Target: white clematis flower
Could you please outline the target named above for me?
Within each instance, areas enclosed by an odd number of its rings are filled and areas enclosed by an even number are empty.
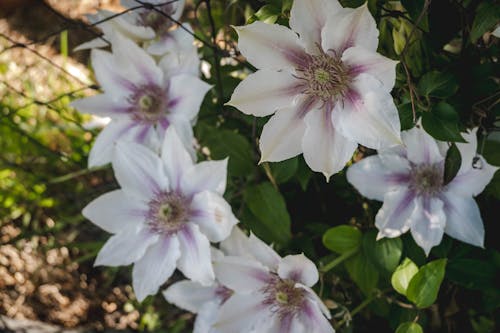
[[[335,332],[326,318],[330,318],[329,311],[311,288],[318,280],[319,276],[315,265],[303,255],[289,255],[282,258],[270,247],[253,235],[248,237],[240,233],[236,236],[232,235],[228,240],[221,243],[221,248],[227,255],[214,261],[215,274],[219,283],[233,293],[222,302],[218,311],[216,320],[212,327],[211,333],[230,333],[237,332],[241,333],[256,332],[268,333],[281,332],[305,332],[330,333]]]
[[[192,124],[195,120],[203,99],[210,86],[193,74],[175,72],[169,65],[161,63],[159,67],[152,57],[134,43],[121,35],[115,33],[113,41],[113,54],[99,49],[94,49],[91,54],[92,62],[97,80],[104,90],[103,94],[93,96],[74,101],[70,104],[81,112],[104,117],[110,117],[112,121],[98,136],[89,154],[89,167],[103,165],[111,161],[114,144],[117,140],[133,141],[148,146],[154,150],[159,150],[166,129],[171,126],[175,127],[186,147],[192,147]]]
[[[379,229],[379,237],[396,237],[410,230],[415,241],[428,255],[432,247],[440,243],[444,233],[463,242],[482,247],[484,242],[484,229],[479,209],[473,198],[481,192],[490,181],[498,168],[488,164],[482,156],[476,154],[477,143],[476,128],[463,135],[467,143],[456,143],[462,158],[461,166],[457,174],[448,184],[444,184],[444,165],[447,148],[446,144],[436,141],[422,129],[416,127],[401,133],[406,149],[381,150],[378,155],[368,157],[353,165],[347,171],[347,179],[367,198],[385,202],[376,216],[375,226]]]
[[[274,114],[264,127],[260,140],[261,161],[281,161],[303,153],[307,164],[315,171],[322,172],[328,180],[331,175],[341,170],[350,159],[358,143],[374,149],[400,144],[400,124],[397,110],[390,93],[395,81],[395,67],[397,62],[376,53],[378,42],[378,32],[375,21],[365,5],[356,9],[342,8],[337,0],[295,0],[291,10],[290,26],[292,30],[277,24],[270,25],[258,21],[246,26],[236,27],[239,37],[238,44],[242,54],[259,70],[250,75],[237,86],[228,104],[236,107],[244,113],[262,117]]]
[[[228,237],[234,225],[238,222],[234,216],[229,205],[222,196],[226,186],[227,160],[202,162],[195,165],[172,126],[166,132],[161,154],[161,158],[145,147],[134,143],[119,142],[116,146],[113,163],[116,178],[121,188],[98,197],[84,208],[83,215],[106,231],[114,234],[106,243],[97,256],[95,265],[119,266],[134,263],[133,272],[133,287],[138,300],[142,301],[148,295],[155,294],[160,286],[171,276],[176,267],[187,277],[204,285],[213,283],[214,275],[211,261],[210,242],[218,242]]]
[[[181,17],[185,4],[185,0],[174,0],[170,1],[158,0],[143,0],[140,2],[133,0],[121,0],[122,6],[130,10],[120,15],[106,10],[101,10],[93,15],[88,15],[89,22],[94,24],[102,30],[103,34],[102,38],[97,38],[79,46],[74,50],[80,50],[92,48],[99,48],[107,46],[106,40],[116,32],[136,42],[143,44],[148,53],[153,55],[160,56],[170,51],[186,45],[184,42],[189,35],[185,30],[176,28],[176,23]],[[149,4],[155,7],[149,8],[140,3]],[[136,8],[143,6],[145,8]]]

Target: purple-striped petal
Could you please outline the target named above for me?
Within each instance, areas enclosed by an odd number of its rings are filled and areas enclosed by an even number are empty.
[[[318,270],[313,262],[307,258],[303,253],[299,255],[289,255],[285,257],[280,261],[279,266],[277,272],[279,276],[283,279],[290,279],[294,281],[298,282],[310,287],[317,283],[319,276]]]
[[[247,294],[259,290],[267,284],[271,276],[267,268],[257,261],[244,257],[239,257],[227,256],[215,262],[214,263],[214,269],[218,280],[221,284],[238,293],[243,293]]]
[[[411,233],[415,241],[424,251],[428,255],[429,255],[431,248],[437,245],[441,242],[443,236],[445,225],[447,219],[443,209],[444,205],[442,201],[438,198],[418,197],[414,211],[411,217]]]
[[[444,161],[444,157],[441,153],[438,145],[435,139],[434,139],[421,128],[417,127],[412,128],[412,129],[402,132],[401,136],[405,145],[407,148],[407,156],[408,160],[416,164],[433,164]]]
[[[309,300],[306,300],[303,304],[301,310],[299,314],[299,319],[303,324],[307,332],[324,333],[333,333],[335,332],[333,328],[316,303]]]
[[[384,197],[384,204],[378,212],[376,216],[375,224],[379,231],[378,238],[387,237],[392,238],[397,237],[406,232],[410,227],[411,222],[410,218],[415,208],[416,203],[415,200],[415,196],[413,192],[404,187],[386,193]]]

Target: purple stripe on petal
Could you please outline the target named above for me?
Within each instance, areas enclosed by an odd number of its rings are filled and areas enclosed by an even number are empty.
[[[394,210],[391,218],[393,219],[398,217],[399,216],[408,208],[411,203],[415,198],[415,193],[412,191],[407,191],[404,197],[403,198]]]
[[[363,102],[361,96],[357,91],[350,89],[347,93],[345,97],[345,99],[353,105],[353,109],[354,109],[357,111],[361,111],[364,109],[363,104]]]
[[[384,180],[392,185],[403,185],[408,184],[411,178],[409,174],[397,173],[393,174],[386,175],[384,176]]]
[[[366,65],[354,65],[349,67],[349,76],[352,78],[362,73],[366,72],[368,68],[367,67]]]
[[[152,128],[150,125],[145,125],[140,131],[136,137],[136,141],[139,143],[143,144],[145,142],[147,135]]]
[[[300,67],[304,67],[307,65],[308,61],[308,55],[304,52],[299,51],[291,49],[283,49],[280,51],[282,51],[286,59]]]
[[[167,106],[170,110],[171,109],[173,108],[180,103],[181,98],[180,97],[176,97],[176,98],[169,100]]]
[[[163,117],[159,119],[159,123],[163,130],[165,130],[169,127],[170,123],[168,119],[165,117]]]
[[[311,110],[316,103],[316,98],[309,96],[307,96],[300,101],[297,110],[297,114],[300,119],[304,118],[307,113]]]
[[[286,315],[281,318],[281,320],[279,326],[279,333],[287,333],[291,331],[292,323],[293,319],[293,315],[289,314]]]

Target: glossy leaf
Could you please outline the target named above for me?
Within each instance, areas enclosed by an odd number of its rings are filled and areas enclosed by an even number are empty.
[[[356,227],[345,225],[341,225],[327,230],[323,236],[323,242],[324,246],[330,250],[335,252],[341,254],[355,250],[359,248],[361,244],[362,235],[360,231]]]
[[[384,273],[392,273],[397,266],[400,260],[402,252],[403,244],[400,238],[384,238],[376,241],[377,230],[371,230],[364,234],[362,244],[364,253],[373,264]]]
[[[392,275],[391,279],[391,283],[394,289],[399,293],[406,296],[408,285],[419,269],[409,258],[405,258],[402,264],[398,266]]]
[[[445,270],[447,259],[440,259],[431,262],[421,267],[417,274],[413,277],[408,286],[406,296],[411,301],[419,308],[425,308],[430,306],[436,301],[441,284],[445,274]]]
[[[399,325],[396,331],[396,333],[423,333],[423,329],[422,328],[418,323],[412,322],[407,322]]]
[[[436,71],[432,71],[425,74],[420,80],[418,84],[418,91],[421,95],[426,96],[441,98],[446,98],[451,96],[455,94],[459,87],[458,83],[453,75],[449,73],[443,73]]]
[[[365,295],[370,295],[374,288],[377,286],[379,278],[379,274],[377,270],[371,263],[365,255],[361,252],[345,262],[345,266],[349,274],[352,279]]]
[[[451,105],[444,102],[441,102],[434,106],[431,112],[427,112],[422,115],[422,125],[427,132],[437,140],[456,142],[466,142],[461,135],[458,126],[459,117],[455,110]]]

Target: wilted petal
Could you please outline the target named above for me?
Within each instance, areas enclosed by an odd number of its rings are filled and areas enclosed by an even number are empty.
[[[295,68],[297,63],[302,63],[304,59],[304,50],[300,44],[298,36],[291,30],[283,26],[275,24],[267,24],[256,20],[254,23],[245,26],[235,27],[239,37],[238,46],[241,52],[251,64],[260,69],[265,68],[278,70]]]
[[[118,142],[116,146],[113,158],[113,168],[117,181],[124,190],[133,194],[138,197],[146,200],[159,193],[168,189],[168,181],[163,172],[161,159],[149,149],[136,143],[128,142]]]
[[[180,187],[180,183],[183,172],[193,166],[193,161],[189,153],[185,148],[174,127],[170,126],[166,131],[162,147],[161,158],[163,162],[166,173],[172,188],[176,189]]]
[[[141,302],[149,295],[153,295],[157,293],[159,288],[173,273],[176,267],[177,261],[181,254],[177,237],[161,237],[156,243],[150,246],[142,258],[135,262],[132,273],[133,281],[133,287],[137,300]]]
[[[216,285],[210,286],[204,286],[198,283],[187,280],[185,280],[175,283],[162,292],[168,302],[173,304],[180,308],[184,309],[193,313],[198,313],[204,304],[211,301],[218,301],[217,292],[216,294],[217,287]]]
[[[190,196],[203,191],[213,191],[223,196],[226,187],[227,173],[227,166],[228,158],[223,160],[211,161],[206,161],[195,164],[184,172],[181,178],[181,185],[182,191],[185,195]]]
[[[403,187],[402,187],[397,190],[387,192],[384,198],[384,204],[378,212],[376,216],[375,224],[379,231],[378,238],[385,237],[393,238],[399,236],[407,231],[410,227],[411,222],[410,218],[415,208],[415,194]]]
[[[482,156],[478,155],[477,157],[476,167],[472,166],[473,161],[469,161],[471,166],[468,170],[464,168],[465,172],[457,174],[447,186],[449,192],[452,192],[464,196],[476,196],[483,191],[486,186],[492,179],[494,175],[499,168],[488,164]],[[462,166],[468,162],[462,161]]]
[[[104,230],[110,233],[117,233],[135,226],[141,226],[144,222],[148,207],[144,202],[128,195],[122,190],[116,190],[104,194],[90,202],[83,210],[82,213],[85,217]]]
[[[228,104],[237,108],[244,113],[262,117],[272,114],[279,109],[293,104],[295,96],[301,91],[298,86],[300,82],[287,71],[277,71],[266,69],[261,69],[245,78],[235,89]]]
[[[306,328],[307,332],[324,333],[333,333],[335,332],[333,328],[316,303],[308,300],[303,305],[299,317],[300,320]]]
[[[371,52],[376,52],[378,45],[378,37],[379,33],[376,26],[376,22],[369,11],[366,3],[362,6],[355,9],[344,9],[336,15],[329,17],[322,31],[322,47],[324,51],[333,50],[339,54],[350,47],[357,46],[361,47]]]
[[[437,198],[428,198],[418,197],[414,211],[411,217],[411,233],[415,241],[424,251],[428,255],[429,255],[431,248],[437,245],[441,242],[443,236],[446,219],[443,208],[443,202]]]
[[[412,129],[405,131],[401,134],[403,141],[407,148],[407,154],[408,160],[416,164],[434,164],[443,161],[444,157],[441,153],[439,147],[434,139],[421,128],[417,127],[412,128]]]
[[[350,47],[342,55],[342,60],[346,65],[350,67],[350,72],[354,75],[358,75],[362,73],[366,73],[371,75],[380,81],[381,81],[385,89],[390,92],[394,86],[396,75],[396,66],[398,62],[383,56],[377,53],[368,51],[362,47]]]
[[[332,117],[335,128],[343,135],[347,138],[351,140],[373,149],[379,149],[383,147],[401,144],[399,115],[392,97],[383,86],[382,83],[370,75],[363,73],[358,75],[352,85],[352,89],[343,100],[343,106],[338,104],[332,113]]]
[[[210,244],[206,236],[200,232],[199,226],[189,223],[180,231],[176,233],[179,240],[181,252],[181,256],[178,261],[178,268],[188,278],[203,285],[209,285],[213,283],[214,279],[214,273],[211,262],[211,257]]]
[[[290,14],[290,27],[299,34],[300,40],[304,45],[309,54],[316,54],[318,51],[318,45],[321,45],[321,31],[326,22],[328,16],[334,15],[343,9],[337,0],[295,0],[293,3]]]
[[[106,126],[99,134],[94,142],[89,154],[88,165],[89,168],[100,166],[110,163],[112,158],[116,140],[117,140],[133,128],[134,124],[127,120],[115,120]]]
[[[347,162],[351,159],[352,155],[357,147],[357,143],[344,137],[333,125],[330,117],[330,113],[322,110],[313,110],[308,113],[305,118],[306,126],[306,130],[303,138],[302,145],[304,156],[306,162],[312,170],[323,173],[327,180],[334,174],[342,170]]]
[[[138,227],[126,229],[119,233],[112,236],[104,245],[99,252],[95,261],[94,266],[98,266],[102,265],[114,267],[124,265],[128,265],[140,259],[144,254],[149,246],[156,242],[159,236],[150,233],[147,229]]]
[[[283,258],[280,263],[277,272],[279,276],[283,279],[290,279],[294,281],[298,282],[310,287],[317,283],[319,278],[319,274],[317,269],[314,263],[302,254],[298,255],[289,255]]]
[[[259,146],[261,153],[261,162],[268,161],[273,162],[282,161],[294,157],[302,152],[302,139],[304,135],[306,126],[304,119],[299,116],[297,108],[286,108],[277,111],[264,126],[259,142]]]
[[[213,327],[217,333],[250,333],[255,326],[262,320],[267,318],[267,310],[263,303],[263,295],[259,293],[256,293],[252,295],[243,295],[235,294],[228,299],[221,307],[219,311],[219,315],[216,322]]]
[[[407,160],[395,154],[386,154],[382,159],[379,155],[367,157],[349,167],[346,174],[348,180],[361,194],[369,199],[383,201],[386,193],[394,190],[399,186],[404,186],[409,181],[410,175],[410,165]]]
[[[174,114],[181,114],[188,119],[192,120],[198,113],[202,102],[206,93],[211,89],[210,85],[201,80],[197,77],[187,74],[175,75],[170,81],[169,94],[170,101],[169,99],[168,105],[170,112]]]
[[[191,204],[192,214],[190,218],[190,221],[198,225],[202,233],[212,242],[219,242],[227,238],[230,234],[232,229],[238,222],[238,221],[232,212],[231,207],[220,194],[209,191],[204,191],[195,195]]]
[[[218,281],[226,287],[239,293],[243,293],[247,294],[251,292],[256,291],[265,286],[268,281],[270,274],[267,267],[256,261],[243,257],[227,256],[215,262],[214,263],[214,268]]]
[[[485,231],[479,209],[475,201],[470,197],[463,197],[451,192],[446,192],[443,197],[445,214],[446,214],[446,224],[444,232],[455,239],[480,247],[484,247],[484,241]]]

